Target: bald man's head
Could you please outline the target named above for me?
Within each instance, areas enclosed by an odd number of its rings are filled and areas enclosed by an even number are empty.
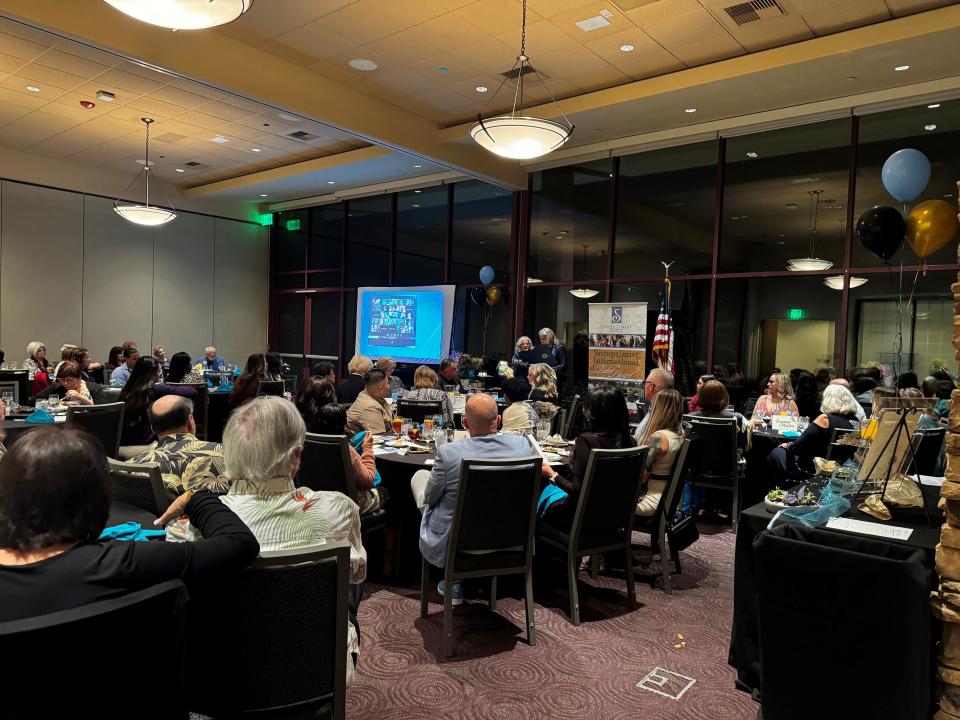
[[[189,399],[176,395],[166,395],[153,402],[149,410],[149,417],[153,431],[159,437],[183,433],[195,433],[196,427],[192,414],[193,410],[193,404]]]
[[[472,437],[496,433],[498,428],[499,419],[497,403],[491,395],[484,393],[479,393],[470,397],[467,402],[465,408],[463,422]]]
[[[850,390],[850,384],[848,380],[844,378],[835,378],[830,381],[829,385],[839,385],[844,387]]]

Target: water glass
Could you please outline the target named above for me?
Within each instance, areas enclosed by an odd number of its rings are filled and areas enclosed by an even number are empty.
[[[60,405],[60,398],[57,394],[52,394],[48,396],[47,401],[48,407],[52,409]]]
[[[541,420],[537,423],[536,430],[536,439],[542,443],[549,437],[551,426],[551,420]]]
[[[809,424],[809,417],[805,416],[798,417],[798,422],[797,431],[801,433],[806,429]]]

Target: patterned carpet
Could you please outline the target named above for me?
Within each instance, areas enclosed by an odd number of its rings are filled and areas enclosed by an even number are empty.
[[[581,626],[575,627],[567,621],[567,591],[539,591],[536,596],[537,646],[530,647],[525,643],[523,603],[519,596],[500,598],[495,615],[480,598],[454,609],[454,658],[442,663],[442,617],[439,596],[433,595],[428,619],[420,619],[417,591],[368,585],[370,596],[361,603],[362,653],[355,682],[347,694],[347,717],[357,720],[453,720],[525,720],[529,718],[628,720],[644,717],[684,720],[754,720],[758,709],[748,695],[734,688],[734,672],[726,663],[731,623],[734,537],[728,529],[703,529],[701,539],[681,555],[683,574],[675,577],[672,597],[639,581],[637,587],[638,610],[627,613],[623,580],[601,576],[596,584],[581,572]],[[657,666],[696,681],[676,700],[635,686]],[[676,677],[645,684],[677,695],[690,680]],[[676,650],[677,632],[683,635],[686,646]]]

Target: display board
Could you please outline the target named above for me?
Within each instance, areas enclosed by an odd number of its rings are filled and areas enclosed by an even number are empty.
[[[590,303],[588,315],[588,330],[590,346],[588,352],[589,380],[613,380],[631,382],[642,382],[645,377],[646,363],[647,303]]]
[[[455,293],[455,285],[440,285],[398,288],[366,287],[358,289],[356,347],[356,352],[374,358],[390,355],[396,362],[437,364],[448,354],[452,327]]]

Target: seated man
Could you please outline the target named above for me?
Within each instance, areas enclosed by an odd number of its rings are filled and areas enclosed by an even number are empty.
[[[458,364],[456,360],[450,358],[446,358],[441,361],[439,368],[439,374],[444,385],[459,385],[458,370]]]
[[[359,509],[354,501],[339,492],[316,491],[294,485],[293,479],[298,473],[306,429],[295,404],[277,396],[261,396],[248,401],[232,413],[223,434],[225,472],[230,482],[229,492],[219,499],[238,515],[257,538],[262,551],[291,550],[316,546],[328,542],[347,541],[350,545],[350,619],[347,642],[347,683],[352,681],[354,663],[348,658],[359,653],[359,636],[356,626],[356,608],[359,602],[360,584],[365,579],[367,558],[361,541]],[[196,537],[189,523],[181,521],[167,526],[167,540],[192,540]]]
[[[123,353],[124,363],[112,371],[110,378],[110,384],[114,387],[124,387],[129,379],[133,369],[139,358],[139,350],[135,347],[124,348]]]
[[[190,399],[176,395],[168,395],[156,399],[149,408],[150,425],[158,440],[155,446],[130,460],[135,463],[158,463],[165,486],[172,495],[178,495],[188,490],[194,491],[207,490],[217,494],[224,494],[230,486],[224,474],[223,447],[217,443],[203,441],[195,438],[196,426],[193,414],[193,404]]]
[[[469,437],[463,440],[442,445],[438,450],[432,471],[421,470],[416,472],[410,482],[415,501],[422,514],[419,546],[423,556],[430,564],[441,568],[445,565],[447,545],[456,505],[462,458],[513,458],[530,456],[534,451],[526,437],[506,434],[496,434],[500,419],[496,401],[488,394],[476,394],[467,401],[462,423],[469,432]],[[462,591],[458,582],[452,589],[453,605],[462,605]],[[442,582],[439,591],[443,592]]]
[[[217,355],[217,349],[211,345],[205,348],[204,356],[201,360],[202,368],[206,371],[220,371],[224,368],[225,362],[223,358]]]
[[[347,429],[350,435],[356,434],[362,430],[372,434],[381,434],[389,432],[393,416],[393,409],[384,400],[391,395],[390,385],[385,372],[378,369],[373,369],[366,372],[364,376],[365,386],[347,412]]]

